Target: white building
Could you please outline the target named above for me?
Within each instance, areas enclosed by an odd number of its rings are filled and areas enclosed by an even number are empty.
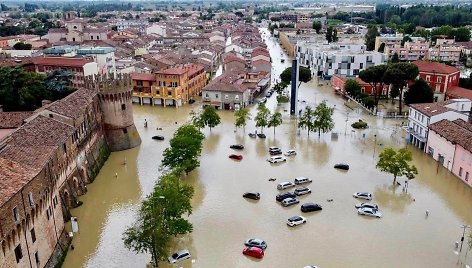
[[[154,34],[160,35],[160,36],[164,37],[168,36],[166,35],[166,31],[167,27],[165,25],[157,24],[152,24],[148,26],[147,26],[145,31],[147,35]]]
[[[116,23],[116,26],[118,31],[122,31],[128,29],[136,29],[140,32],[142,33],[146,33],[147,27],[149,24],[149,22],[145,20],[121,20]]]
[[[472,101],[467,99],[453,99],[443,102],[431,103],[411,104],[409,109],[408,128],[408,139],[410,143],[421,149],[425,150],[425,146],[428,138],[428,127],[429,125],[444,119],[451,121],[458,119],[462,119],[467,121],[472,107]]]
[[[109,76],[114,77],[116,76],[116,70],[115,61],[114,48],[110,47],[90,47],[86,48],[81,48],[77,50],[77,55],[83,55],[90,58],[97,63],[99,70],[99,74],[106,74],[108,78]]]
[[[296,50],[297,58],[301,66],[309,67],[314,75],[320,76],[326,79],[329,79],[336,74],[344,76],[358,76],[361,71],[373,66],[384,64],[386,61],[386,56],[382,53],[371,51],[365,51],[365,45],[353,44],[332,44],[324,45],[308,42],[298,42]]]

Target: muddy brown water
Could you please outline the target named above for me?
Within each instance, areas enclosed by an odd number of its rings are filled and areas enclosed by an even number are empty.
[[[398,148],[404,145],[406,133],[400,128],[402,120],[386,120],[369,116],[358,110],[349,110],[328,86],[320,86],[315,82],[302,85],[300,92],[300,108],[325,100],[334,110],[335,128],[338,138],[332,138],[330,134],[298,133],[295,120],[288,115],[288,105],[276,105],[275,95],[268,100],[267,108],[282,111],[284,122],[273,134],[273,129],[264,129],[267,139],[251,139],[247,134],[255,130],[254,122],[235,132],[233,112],[220,111],[223,123],[210,131],[205,129],[205,138],[200,167],[183,180],[195,186],[194,211],[189,218],[195,227],[193,233],[176,239],[173,249],[189,249],[193,257],[174,266],[162,262],[160,267],[198,267],[202,268],[223,267],[282,267],[295,268],[313,264],[322,267],[462,267],[458,260],[465,260],[466,242],[460,257],[455,253],[454,242],[459,241],[462,234],[461,224],[472,224],[472,214],[469,206],[472,202],[471,190],[425,154],[413,148],[414,162],[420,172],[417,178],[409,183],[408,193],[392,185],[392,177],[375,169],[378,153],[387,146]],[[69,252],[63,267],[145,267],[151,257],[146,254],[137,254],[126,249],[122,241],[122,233],[133,221],[141,199],[150,192],[160,173],[159,166],[163,152],[176,127],[189,120],[189,112],[200,107],[198,102],[189,107],[167,108],[134,105],[135,121],[143,142],[139,148],[112,154],[93,184],[88,185],[89,192],[80,198],[85,204],[71,212],[79,219],[80,232],[75,235],[73,242],[75,249]],[[323,211],[303,215],[308,219],[306,224],[293,228],[286,227],[287,218],[300,214],[300,204],[283,209],[275,200],[277,182],[293,180],[296,176],[307,176],[314,180],[308,186],[313,193],[300,197],[301,203],[314,202],[323,205]],[[353,204],[360,202],[351,196],[356,191],[367,191],[373,194],[373,201],[379,205],[384,217],[379,219],[358,216]],[[242,255],[244,241],[252,236],[267,240],[268,248],[263,260],[256,260]],[[278,146],[284,150],[295,149],[298,154],[289,158],[286,163],[271,165],[267,162],[269,146]],[[280,64],[280,47],[269,39],[268,46],[274,59],[274,74],[280,73],[287,64]],[[228,146],[235,143],[244,144],[243,161],[237,162],[227,158],[233,151]],[[349,125],[359,119],[368,121],[370,129],[353,132]],[[241,196],[245,191],[257,191],[261,193],[261,201],[245,201]],[[350,163],[351,168],[347,173],[333,169],[333,165],[340,162]],[[157,134],[165,136],[166,141],[155,141],[150,138]],[[150,123],[148,129],[143,127],[144,118]],[[426,209],[430,211],[429,217],[424,216]],[[252,106],[252,116],[257,113]],[[267,180],[276,177],[274,183]]]

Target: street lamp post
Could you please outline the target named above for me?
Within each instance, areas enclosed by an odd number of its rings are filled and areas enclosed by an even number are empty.
[[[375,157],[376,147],[376,136],[378,135],[374,134],[374,146],[373,157]]]
[[[346,124],[345,125],[345,135],[347,135],[347,126],[349,115],[349,111],[346,116],[346,121],[345,119]]]
[[[469,228],[470,228],[470,226],[465,224],[463,226],[462,224],[460,228],[464,229],[463,230],[463,233],[461,239],[461,247],[460,245],[459,255],[460,255],[463,245],[465,234],[465,230]]]

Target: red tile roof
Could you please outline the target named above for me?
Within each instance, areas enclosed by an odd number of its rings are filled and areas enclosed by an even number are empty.
[[[437,115],[452,110],[444,106],[444,103],[439,102],[437,103],[425,103],[411,104],[410,107],[430,117],[431,116]]]
[[[70,94],[64,98],[60,100],[54,102],[49,105],[46,109],[53,112],[63,115],[70,118],[76,119],[83,115],[86,108],[88,106],[92,103],[93,99],[94,93],[87,89],[81,88]]]
[[[7,129],[16,128],[20,127],[23,123],[25,119],[32,115],[32,112],[0,112],[0,129]]]
[[[161,70],[155,73],[157,73],[157,74],[174,75],[181,75],[187,72],[188,71],[182,68],[168,68],[170,69]]]
[[[85,64],[93,62],[93,61],[85,59],[77,58],[52,57],[46,57],[42,58],[37,58],[33,60],[34,65],[55,66],[76,67],[83,67]]]
[[[156,78],[155,74],[147,73],[132,73],[131,76],[132,80],[136,80],[151,81],[155,81],[156,79]]]
[[[18,193],[18,191],[36,175],[33,171],[13,161],[1,158],[0,159],[0,166],[3,168],[0,168],[0,206],[2,206],[16,194]]]
[[[413,64],[417,65],[420,72],[434,73],[443,74],[452,74],[460,71],[458,68],[444,64],[444,63],[435,62],[419,61],[414,61]]]
[[[447,140],[454,144],[458,144],[468,151],[472,152],[472,125],[469,123],[461,119],[457,119],[453,121],[450,121],[446,119],[437,122],[430,125],[429,128],[430,129]]]
[[[463,98],[467,99],[472,100],[472,90],[464,88],[457,86],[453,86],[447,90],[446,95],[450,97],[451,98]]]

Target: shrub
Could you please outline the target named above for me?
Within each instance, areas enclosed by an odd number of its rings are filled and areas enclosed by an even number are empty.
[[[277,102],[280,103],[285,103],[289,102],[289,100],[288,96],[280,95],[278,95],[277,98]]]
[[[366,122],[360,121],[358,122],[354,122],[356,123],[351,124],[352,127],[356,129],[365,129],[369,126],[368,125]]]

